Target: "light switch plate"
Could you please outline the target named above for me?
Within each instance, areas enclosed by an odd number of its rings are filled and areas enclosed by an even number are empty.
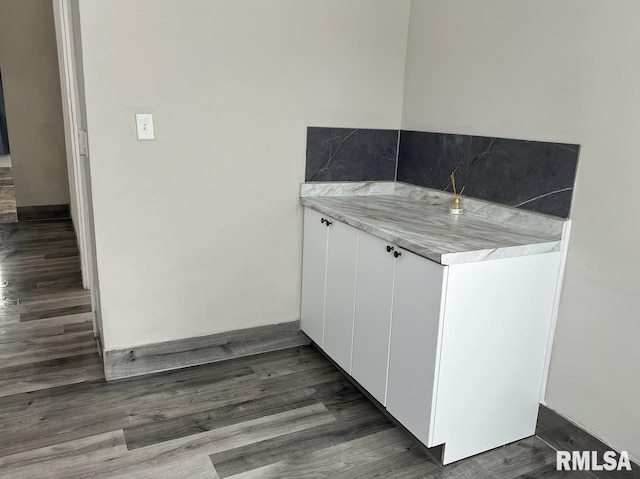
[[[153,114],[136,114],[137,140],[155,140],[153,121]]]

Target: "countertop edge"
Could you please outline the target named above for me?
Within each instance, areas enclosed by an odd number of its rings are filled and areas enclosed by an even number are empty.
[[[444,253],[439,253],[404,238],[393,232],[374,226],[359,219],[350,216],[338,210],[317,203],[314,199],[321,199],[317,197],[300,197],[301,205],[307,207],[380,238],[393,243],[413,253],[443,265],[452,265],[540,254],[560,251],[562,240],[548,241],[537,243],[460,252]]]

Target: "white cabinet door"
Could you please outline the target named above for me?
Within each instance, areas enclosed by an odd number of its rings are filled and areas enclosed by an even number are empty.
[[[301,303],[301,329],[317,344],[322,347],[323,343],[324,319],[324,309],[328,229],[324,221],[327,217],[306,207],[304,213],[303,248],[302,292]]]
[[[375,398],[384,405],[386,401],[386,387],[388,358],[395,261],[393,253],[386,250],[390,243],[361,231],[360,236],[358,259],[352,364],[352,376]]]
[[[324,335],[323,350],[347,372],[351,374],[351,362],[354,310],[359,233],[357,229],[343,223],[331,219],[332,223],[329,228],[326,281]]]
[[[396,265],[389,362],[387,397],[387,410],[422,442],[431,448],[430,434],[433,422],[433,410],[441,318],[442,314],[441,310],[446,268],[436,263],[401,249],[402,254],[397,260]]]

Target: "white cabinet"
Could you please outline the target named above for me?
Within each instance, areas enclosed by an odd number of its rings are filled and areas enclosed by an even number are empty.
[[[560,252],[541,254],[449,266],[442,320],[436,388],[436,398],[432,437],[434,444],[446,443],[443,461],[447,463],[533,435],[535,431],[551,320],[560,263]]]
[[[358,259],[353,344],[353,362],[351,375],[375,398],[384,405],[386,401],[387,370],[394,278],[395,260],[391,243],[363,232],[360,235],[359,255]]]
[[[337,221],[333,221],[329,226],[325,302],[324,337],[323,349],[347,372],[351,373],[351,364],[354,306],[356,282],[356,266],[358,254],[358,239],[359,233],[357,229]]]
[[[387,410],[421,441],[428,446],[432,446],[430,434],[433,422],[435,398],[440,325],[443,311],[442,307],[448,269],[440,265],[407,251],[401,251],[402,255],[397,259],[395,278],[388,377]]]
[[[358,230],[313,210],[305,209],[304,228],[301,316],[301,328],[315,343],[321,347],[348,373],[351,369],[351,357],[356,267],[358,248]]]
[[[556,252],[445,266],[425,259],[372,235],[305,208],[301,325],[304,332],[422,442],[429,447],[444,444],[443,463],[448,463],[534,435],[553,307],[560,265],[560,253]]]
[[[319,346],[323,347],[324,321],[324,300],[325,294],[328,229],[324,223],[324,216],[313,210],[305,208],[304,216],[302,278],[301,317],[301,329]]]

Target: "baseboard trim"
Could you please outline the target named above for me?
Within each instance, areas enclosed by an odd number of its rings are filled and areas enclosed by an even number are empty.
[[[105,377],[108,381],[204,364],[310,344],[310,340],[300,331],[300,321],[289,322],[227,332],[205,336],[151,344],[129,348],[108,350],[104,350]]]
[[[23,206],[17,207],[18,221],[42,220],[61,219],[65,219],[70,218],[70,207],[67,203],[63,205],[52,205],[30,206]]]
[[[536,431],[536,435],[555,449],[561,451],[596,451],[602,462],[603,452],[616,450],[605,443],[562,415],[540,403]],[[626,472],[625,477],[640,477],[640,465],[634,462],[631,463],[632,473]],[[597,478],[608,478],[614,473],[606,471],[599,472],[595,471],[590,471],[591,474]]]

